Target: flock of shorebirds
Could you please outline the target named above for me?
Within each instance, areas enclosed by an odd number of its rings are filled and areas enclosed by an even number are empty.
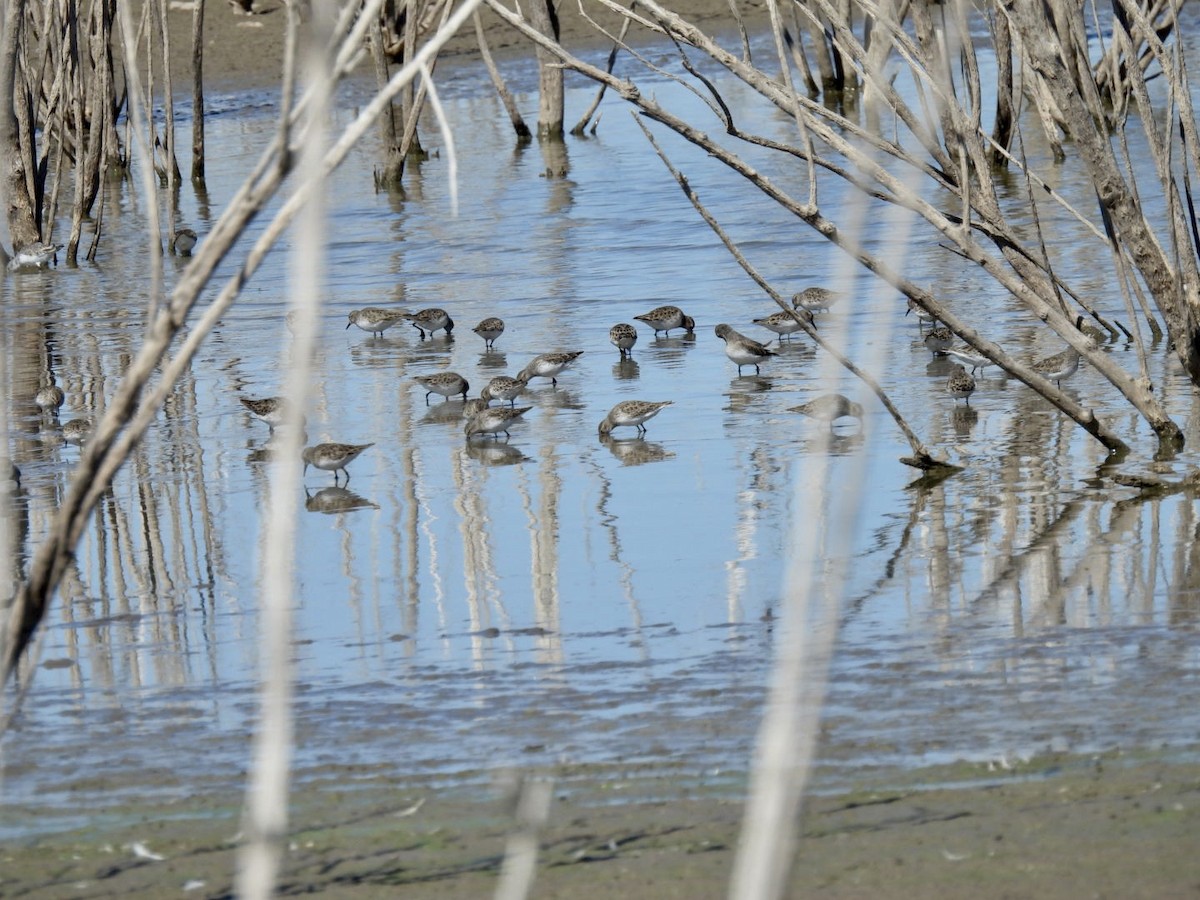
[[[503,435],[533,407],[515,405],[534,378],[548,379],[557,386],[557,377],[584,353],[580,350],[538,354],[516,376],[494,376],[475,398],[468,398],[469,382],[459,373],[447,370],[414,378],[425,390],[426,404],[435,393],[447,400],[458,396],[463,399],[464,432],[468,441]],[[945,388],[952,397],[967,402],[976,388],[975,374],[994,363],[970,348],[954,348],[952,332],[910,301],[908,313],[916,313],[922,333],[926,324],[933,326],[922,342],[934,354],[956,359]],[[356,327],[377,337],[403,321],[417,329],[422,340],[440,331],[450,336],[455,323],[444,308],[428,308],[415,312],[374,307],[350,311],[346,328]],[[820,287],[809,287],[793,296],[791,308],[752,321],[774,333],[780,343],[812,321],[815,313],[826,312],[840,300],[842,294]],[[635,428],[639,438],[646,433],[646,423],[674,401],[623,400],[612,407],[597,426],[603,438],[618,428]],[[713,329],[739,373],[751,365],[758,375],[761,365],[779,353],[722,322]],[[334,473],[335,485],[341,473],[349,480],[348,465],[373,444],[328,443],[306,446],[301,453],[305,465]],[[848,417],[862,420],[864,407],[841,394],[830,393],[788,410],[828,423],[831,430],[837,420]],[[696,322],[678,307],[665,304],[635,318],[658,335],[681,329],[692,335]],[[1081,355],[1072,347],[1032,364],[1032,368],[1047,379],[1059,383],[1076,372]],[[239,400],[250,414],[274,430],[291,418],[283,397]],[[630,356],[639,336],[634,325],[622,322],[609,329],[609,339],[623,357]],[[43,411],[56,412],[63,405],[64,395],[50,374],[39,389],[34,401]],[[487,352],[506,330],[502,319],[488,316],[471,330],[483,340]],[[88,419],[72,419],[61,428],[65,441],[82,444],[87,438],[92,424]],[[294,325],[294,314],[288,314],[288,328]]]
[[[500,375],[491,379],[474,399],[468,397],[470,386],[466,378],[452,370],[414,377],[424,391],[427,405],[433,395],[463,399],[464,431],[467,439],[509,437],[509,429],[533,408],[515,404],[534,378],[548,379],[557,386],[557,377],[583,354],[581,350],[538,354],[515,376]],[[957,360],[945,387],[950,396],[967,402],[976,388],[974,374],[993,363],[970,349],[954,348],[952,332],[911,302],[908,312],[916,312],[922,332],[927,324],[933,326],[922,342],[935,355],[944,355]],[[356,327],[377,337],[401,322],[407,322],[419,331],[422,340],[440,331],[449,336],[455,323],[444,308],[428,308],[415,312],[374,307],[350,311],[346,328]],[[781,343],[813,320],[814,314],[828,311],[842,298],[840,293],[824,288],[811,286],[793,296],[791,310],[781,310],[752,322],[773,332]],[[740,374],[751,365],[758,375],[761,364],[778,355],[777,351],[721,322],[713,330]],[[602,438],[619,428],[635,428],[639,437],[646,433],[646,424],[673,401],[623,400],[612,407],[597,426]],[[341,473],[349,480],[348,465],[373,444],[321,443],[302,449],[304,465],[333,472],[336,484]],[[835,421],[847,417],[862,420],[864,407],[840,394],[830,393],[788,409],[827,423],[832,431]],[[680,329],[694,334],[695,321],[677,306],[665,305],[633,318],[659,335]],[[1060,382],[1077,371],[1080,355],[1072,347],[1033,364],[1033,368],[1049,380]],[[241,402],[251,414],[274,428],[285,420],[285,403],[280,397],[260,399],[242,398]],[[630,356],[639,336],[635,325],[622,322],[611,327],[608,337],[623,357]],[[471,330],[484,341],[485,351],[490,351],[506,329],[502,319],[488,316]]]
[[[466,378],[453,370],[418,376],[414,379],[424,390],[427,405],[433,395],[463,399],[464,431],[467,441],[503,436],[533,408],[515,404],[534,378],[548,379],[557,386],[557,377],[584,353],[580,350],[539,354],[514,376],[503,375],[492,378],[475,398],[469,398],[470,385]],[[356,327],[378,338],[395,325],[406,322],[419,331],[422,340],[440,331],[449,336],[456,325],[447,311],[438,307],[414,311],[369,307],[349,312],[346,328]],[[811,322],[813,313],[830,309],[840,295],[822,288],[808,288],[793,297],[793,311],[781,311],[754,321],[784,339],[802,328],[802,317]],[[635,428],[639,437],[646,433],[646,423],[674,401],[631,400],[617,402],[598,423],[598,433],[604,438],[618,428]],[[343,473],[349,481],[348,465],[374,444],[320,443],[302,449],[304,466],[334,472],[335,484]],[[753,366],[757,374],[761,363],[778,354],[765,344],[741,334],[725,323],[715,327],[715,334],[724,341],[726,356],[737,365],[739,376],[745,367]],[[840,395],[830,393],[791,410],[831,423],[845,415],[862,419],[862,406]],[[694,334],[695,321],[675,305],[663,305],[633,318],[651,329],[656,337],[678,329]],[[244,407],[273,430],[288,418],[284,399],[271,397],[262,399],[240,398]],[[630,356],[639,336],[635,325],[622,322],[609,329],[609,339],[623,357]],[[483,340],[487,352],[506,330],[502,319],[488,316],[471,330]]]

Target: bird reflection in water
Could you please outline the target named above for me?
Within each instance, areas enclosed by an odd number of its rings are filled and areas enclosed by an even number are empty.
[[[328,514],[338,514],[360,509],[380,509],[377,504],[344,487],[338,486],[330,486],[313,493],[305,489],[305,507],[307,511]]]
[[[614,438],[609,435],[604,435],[599,438],[601,444],[607,447],[612,454],[624,465],[632,466],[661,461],[672,458],[676,455],[664,447],[660,442],[649,442],[641,438]]]
[[[467,441],[466,446],[466,453],[472,459],[486,466],[500,466],[517,464],[531,461],[530,457],[525,454],[517,447],[504,442],[485,441]]]

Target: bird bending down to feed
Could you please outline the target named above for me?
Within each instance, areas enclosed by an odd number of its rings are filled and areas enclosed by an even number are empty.
[[[427,335],[431,336],[436,330],[443,330],[448,337],[454,328],[454,322],[443,308],[426,308],[414,313],[408,313],[404,316],[420,333],[421,339],[424,340]]]
[[[689,333],[694,330],[695,322],[691,317],[684,314],[680,308],[672,305],[665,305],[656,308],[644,314],[635,316],[635,320],[641,321],[653,328],[656,338],[660,331],[665,332],[668,337],[671,330],[683,327]]]
[[[819,396],[804,404],[795,407],[791,407],[789,411],[800,413],[811,418],[828,423],[831,431],[836,420],[845,417],[857,418],[861,423],[864,411],[862,405],[842,395],[834,393]]]
[[[618,348],[622,357],[631,356],[631,350],[637,340],[637,332],[635,327],[627,323],[620,323],[609,328],[609,341]]]
[[[485,340],[485,350],[493,349],[495,340],[504,332],[505,326],[504,321],[497,317],[488,317],[479,322],[480,323],[471,330]]]
[[[969,406],[969,396],[975,391],[976,385],[974,377],[960,364],[955,364],[946,384],[946,389],[956,400],[962,398]]]
[[[627,400],[616,403],[599,424],[599,434],[603,436],[611,433],[614,428],[624,426],[636,427],[639,435],[643,435],[647,432],[644,423],[655,416],[665,407],[671,405],[673,401],[657,401]]]
[[[349,312],[347,329],[354,325],[374,336],[381,337],[383,332],[404,319],[408,315],[407,311],[399,310],[392,310],[375,307],[369,307]]]
[[[523,417],[533,407],[521,407],[517,408],[503,407],[489,407],[477,413],[468,420],[464,428],[465,435],[469,439],[476,435],[489,435],[497,436],[501,432],[509,437],[509,427]]]
[[[522,369],[517,378],[527,382],[536,377],[550,378],[553,385],[557,384],[556,377],[568,366],[581,356],[584,351],[570,351],[568,352],[550,353],[542,354],[536,357]]]
[[[335,484],[338,479],[338,472],[345,472],[347,482],[351,479],[346,467],[366,449],[375,445],[371,443],[355,445],[339,443],[322,443],[302,449],[302,458],[304,462],[304,474],[309,465],[325,471],[333,471],[335,476]]]

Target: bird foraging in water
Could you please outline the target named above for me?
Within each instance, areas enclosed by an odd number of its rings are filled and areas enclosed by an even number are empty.
[[[353,461],[366,449],[375,445],[371,443],[359,445],[353,445],[341,443],[322,443],[302,449],[302,458],[304,462],[304,474],[310,465],[322,470],[334,472],[336,484],[338,479],[338,472],[345,472],[347,482],[351,479],[346,466]]]
[[[665,407],[671,405],[673,401],[657,401],[627,400],[616,403],[599,424],[599,434],[603,436],[611,433],[614,428],[625,426],[636,427],[639,435],[644,435],[646,431],[644,423],[655,416]]]
[[[725,342],[725,351],[728,358],[737,364],[739,377],[743,365],[754,365],[756,374],[760,374],[759,363],[778,354],[760,343],[742,335],[727,324],[723,323],[715,326],[714,333]]]
[[[952,357],[965,365],[974,374],[977,370],[981,371],[989,366],[994,365],[993,361],[987,357],[972,351],[969,347],[965,349],[960,349],[948,348],[943,351],[945,355]]]
[[[193,250],[198,240],[198,237],[195,231],[189,228],[181,228],[176,231],[171,243],[171,250],[181,256],[186,257],[191,256]]]
[[[260,399],[243,398],[239,398],[241,403],[250,413],[254,417],[266,423],[271,433],[286,420],[289,408],[285,400],[280,397],[272,397]],[[304,419],[300,416],[300,424],[304,425]]]
[[[480,397],[489,405],[492,399],[503,402],[507,401],[511,406],[515,406],[515,400],[528,386],[528,380],[522,377],[496,376],[482,389]]]
[[[672,305],[665,305],[656,308],[645,314],[634,316],[635,320],[641,321],[653,328],[656,338],[660,331],[665,332],[669,338],[670,330],[683,327],[687,332],[693,332],[695,325],[694,319],[685,315],[680,308]]]
[[[369,332],[374,336],[381,337],[383,332],[399,322],[409,315],[407,311],[401,310],[392,310],[375,307],[369,307],[349,312],[347,330],[354,324],[362,330]]]
[[[427,335],[431,336],[436,330],[444,330],[445,335],[449,336],[454,328],[454,322],[443,308],[426,308],[414,313],[404,313],[404,318],[408,319],[414,327],[418,329],[423,341]]]
[[[8,261],[7,267],[8,271],[17,271],[33,269],[47,268],[52,265],[57,265],[57,252],[64,246],[60,244],[44,243],[35,242],[18,249]]]
[[[516,422],[533,407],[510,408],[506,407],[489,407],[477,413],[468,420],[464,428],[465,435],[469,439],[476,435],[490,435],[497,436],[501,432],[509,437],[509,427]]]
[[[489,350],[493,348],[494,342],[505,330],[505,325],[502,319],[495,317],[489,317],[484,319],[476,326],[471,330],[485,340],[485,350]]]
[[[789,411],[800,413],[811,418],[828,423],[831,431],[836,420],[845,417],[852,417],[857,419],[861,422],[864,410],[860,404],[840,394],[833,393],[819,396],[808,402],[795,407],[791,407]]]
[[[946,389],[956,400],[962,398],[969,406],[969,396],[975,391],[976,385],[974,377],[960,364],[955,364],[946,384]]]
[[[622,357],[631,356],[631,350],[637,340],[637,332],[635,327],[627,323],[620,323],[610,328],[609,335],[610,342],[618,348]]]
[[[790,335],[803,329],[803,324],[796,319],[802,319],[810,325],[813,324],[813,317],[811,312],[799,309],[794,311],[781,310],[763,318],[754,319],[753,323],[768,329],[779,335],[781,341],[784,336],[788,336],[790,341]]]
[[[792,299],[793,308],[806,310],[810,313],[821,312],[826,312],[843,297],[840,293],[823,287],[811,286],[795,294]]]
[[[557,385],[556,376],[583,354],[584,351],[568,351],[570,352],[550,353],[542,354],[536,357],[522,369],[517,378],[527,382],[536,377],[550,378],[553,385]]]
[[[418,376],[414,379],[427,391],[425,397],[428,406],[431,393],[437,393],[447,400],[453,396],[461,395],[465,402],[469,386],[467,379],[455,372],[445,371],[426,376]]]

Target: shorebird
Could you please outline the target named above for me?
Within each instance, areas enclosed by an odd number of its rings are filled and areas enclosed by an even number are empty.
[[[381,337],[383,332],[401,321],[409,315],[407,311],[401,310],[392,310],[375,307],[368,307],[349,312],[347,329],[354,325],[365,331],[372,333],[372,335]]]
[[[198,240],[198,237],[195,231],[189,228],[181,228],[176,231],[171,243],[171,250],[181,256],[186,257],[190,256]]]
[[[515,408],[501,407],[489,407],[472,416],[467,422],[464,428],[465,435],[469,439],[476,435],[485,435],[490,434],[496,436],[501,432],[509,437],[509,427],[516,422],[526,413],[533,408],[531,406]]]
[[[353,445],[341,443],[323,443],[304,448],[302,452],[305,474],[309,465],[322,470],[334,472],[336,485],[338,478],[338,472],[344,472],[348,483],[350,477],[346,466],[353,461],[366,449],[375,445],[371,443],[359,445]]]
[[[813,286],[795,294],[791,300],[794,308],[807,310],[809,313],[826,312],[843,297],[841,293],[825,288]]]
[[[637,343],[637,332],[635,327],[627,323],[620,323],[609,329],[609,341],[618,348],[622,357],[630,356],[632,347]]]
[[[414,313],[408,313],[404,315],[419,332],[423,341],[427,335],[432,335],[436,330],[443,330],[448,337],[454,328],[454,322],[443,308],[426,308]]]
[[[944,355],[953,344],[954,336],[950,329],[944,326],[934,327],[922,340],[927,349],[931,351],[935,356],[940,355]]]
[[[725,342],[725,351],[728,358],[737,364],[739,377],[743,365],[754,365],[756,374],[760,374],[759,363],[777,354],[762,344],[742,335],[727,324],[723,323],[715,326],[714,333]]]
[[[493,348],[494,342],[505,330],[505,324],[499,317],[488,317],[479,322],[480,323],[471,330],[485,340],[485,350],[489,350]]]
[[[425,376],[416,376],[415,380],[427,391],[425,397],[428,406],[431,393],[437,393],[447,400],[453,396],[461,395],[465,402],[469,388],[467,380],[456,372],[447,371]]]
[[[646,431],[644,423],[655,416],[665,407],[671,405],[673,401],[659,401],[625,400],[614,405],[605,417],[599,424],[599,434],[603,436],[611,433],[614,428],[624,426],[636,427],[639,435],[644,435]]]
[[[266,423],[271,433],[286,420],[289,408],[285,400],[279,396],[260,399],[239,398],[240,402],[250,413],[254,417]],[[303,426],[303,416],[299,422]]]
[[[41,386],[35,395],[34,402],[43,413],[56,414],[65,401],[65,395],[63,391],[55,382],[54,376],[50,374],[47,381]]]
[[[509,402],[511,406],[515,406],[515,400],[528,386],[528,380],[522,377],[496,376],[482,390],[480,396],[487,404],[492,400],[505,401]]]
[[[923,328],[926,324],[932,324],[936,326],[937,321],[936,317],[917,304],[910,298],[907,303],[906,316],[914,312],[916,312],[919,328]]]
[[[993,361],[985,356],[976,353],[969,347],[965,349],[948,348],[943,351],[945,355],[950,356],[962,363],[969,368],[973,375],[977,370],[981,371],[989,366],[994,365]]]
[[[665,332],[669,338],[670,330],[683,327],[687,332],[693,332],[695,325],[694,320],[690,317],[685,315],[680,308],[670,305],[665,305],[656,308],[644,314],[635,316],[635,320],[641,321],[653,328],[656,338],[660,331]]]
[[[789,336],[794,333],[803,329],[803,325],[797,321],[797,317],[805,320],[812,325],[812,313],[806,310],[798,310],[794,313],[782,309],[766,317],[754,319],[753,323],[766,328],[780,336],[780,340],[785,336]]]
[[[47,268],[51,265],[57,265],[57,252],[64,246],[60,244],[34,242],[16,250],[6,266],[9,271],[16,271],[30,269]]]
[[[946,384],[946,390],[956,399],[964,399],[969,406],[969,397],[976,387],[975,378],[960,364],[955,364]]]
[[[1060,388],[1062,380],[1068,378],[1076,372],[1079,366],[1080,356],[1079,352],[1073,347],[1068,347],[1067,349],[1033,363],[1032,369],[1045,378],[1055,382]]]
[[[833,393],[819,396],[804,404],[789,408],[789,411],[800,413],[811,418],[828,423],[832,432],[835,420],[845,417],[853,417],[861,421],[864,413],[863,407],[859,403],[852,401],[840,394]]]
[[[536,357],[518,374],[517,378],[527,382],[536,377],[550,378],[553,385],[557,385],[556,376],[577,359],[585,351],[570,351],[568,352],[542,354]]]

